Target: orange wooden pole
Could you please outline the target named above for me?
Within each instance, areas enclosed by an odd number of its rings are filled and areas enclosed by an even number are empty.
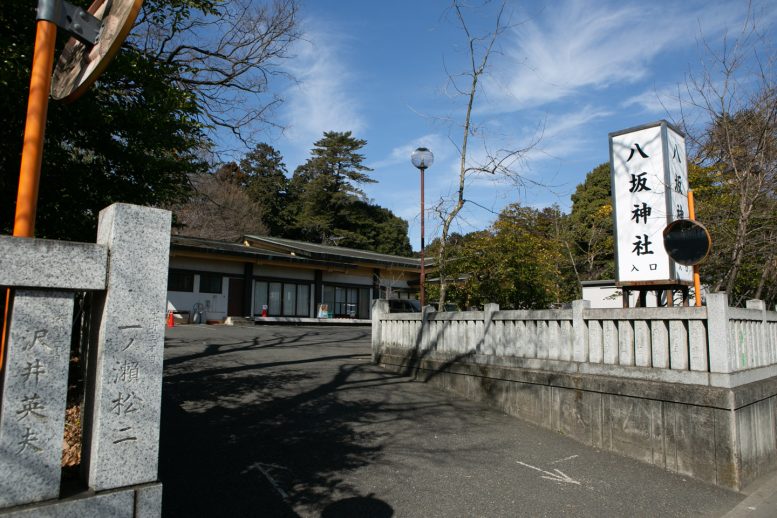
[[[33,58],[23,145],[13,235],[17,237],[33,237],[35,224],[38,192],[49,96],[51,88],[51,83],[57,27],[54,23],[44,20],[38,20],[36,26],[36,37]],[[0,370],[3,365],[8,321],[10,298],[10,290],[7,289],[2,338],[0,342]]]
[[[701,291],[699,269],[698,265],[694,265],[694,270],[693,277],[694,281],[695,299],[695,306],[700,307],[701,305]],[[688,194],[689,220],[695,221],[695,207],[693,191],[689,189]]]
[[[49,21],[39,20],[37,26],[27,113],[21,163],[13,236],[22,237],[33,237],[35,224],[38,192],[49,95],[50,93],[57,25]]]

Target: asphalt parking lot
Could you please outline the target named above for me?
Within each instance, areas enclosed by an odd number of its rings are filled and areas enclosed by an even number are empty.
[[[370,327],[258,326],[254,327],[182,326],[167,330],[159,476],[164,484],[163,516],[368,516],[373,517],[542,516],[721,516],[738,504],[744,496],[606,452],[599,451],[478,404],[378,368],[370,363]]]

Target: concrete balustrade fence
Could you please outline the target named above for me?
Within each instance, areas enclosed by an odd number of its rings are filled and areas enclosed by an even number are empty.
[[[160,517],[162,486],[157,480],[166,290],[169,250],[170,212],[116,203],[101,212],[96,245],[0,236],[0,289],[12,288],[5,358],[2,374],[2,406],[0,410],[0,517],[67,516]],[[75,294],[81,291],[93,291],[95,304],[90,323],[93,334],[89,347],[86,385],[82,453],[83,492],[60,499],[66,398]]]
[[[706,307],[591,309],[586,301],[575,301],[570,309],[525,311],[500,311],[496,304],[486,304],[484,311],[435,313],[430,307],[417,314],[390,314],[382,300],[373,306],[373,360],[392,370],[402,371],[474,399],[486,401],[513,414],[601,448],[609,449],[736,490],[760,474],[777,467],[777,312],[767,311],[762,301],[749,301],[746,308],[729,308],[725,293],[709,295]]]
[[[592,309],[583,301],[574,301],[572,309],[550,310],[500,311],[495,304],[486,305],[485,311],[438,313],[427,310],[423,313],[390,314],[377,311],[379,318],[373,324],[381,331],[374,342],[374,348],[408,349],[427,354],[432,352],[466,355],[477,355],[495,359],[521,360],[520,365],[529,368],[621,376],[641,379],[670,381],[679,383],[731,387],[777,375],[777,312],[766,311],[762,301],[749,301],[747,309],[728,307],[725,293],[709,295],[707,307],[638,308],[626,309]]]

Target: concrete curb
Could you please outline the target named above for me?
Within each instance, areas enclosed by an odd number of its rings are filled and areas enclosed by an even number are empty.
[[[730,511],[724,515],[724,518],[771,518],[777,516],[777,472],[772,473],[753,485],[755,488],[746,498]]]

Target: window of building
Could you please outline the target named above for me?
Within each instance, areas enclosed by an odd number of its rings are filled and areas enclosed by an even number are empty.
[[[277,316],[281,315],[281,293],[282,285],[281,283],[271,282],[269,285],[269,314]]]
[[[222,279],[222,275],[218,274],[206,273],[200,273],[200,280],[199,293],[215,293],[219,294],[222,293],[222,287],[223,283]]]
[[[365,319],[369,318],[369,288],[361,288],[345,286],[325,285],[323,291],[323,302],[328,305],[334,317],[345,318],[356,318]]]
[[[278,282],[256,281],[254,287],[254,314],[261,315],[263,305],[267,305],[267,316],[289,316],[310,317],[310,285],[291,282]]]
[[[297,285],[297,308],[296,313],[300,316],[309,316],[310,310],[310,295],[309,297],[310,285]]]
[[[254,308],[255,306],[254,314],[261,315],[263,310],[263,306],[268,305],[268,282],[263,282],[257,281],[254,286]]]
[[[168,276],[168,284],[167,291],[189,292],[193,292],[194,280],[194,276],[193,272],[189,272],[176,270],[170,270]]]
[[[283,316],[294,316],[296,313],[296,298],[297,284],[284,284],[283,289]]]
[[[335,287],[335,315],[355,318],[357,315],[358,290],[354,288]]]

